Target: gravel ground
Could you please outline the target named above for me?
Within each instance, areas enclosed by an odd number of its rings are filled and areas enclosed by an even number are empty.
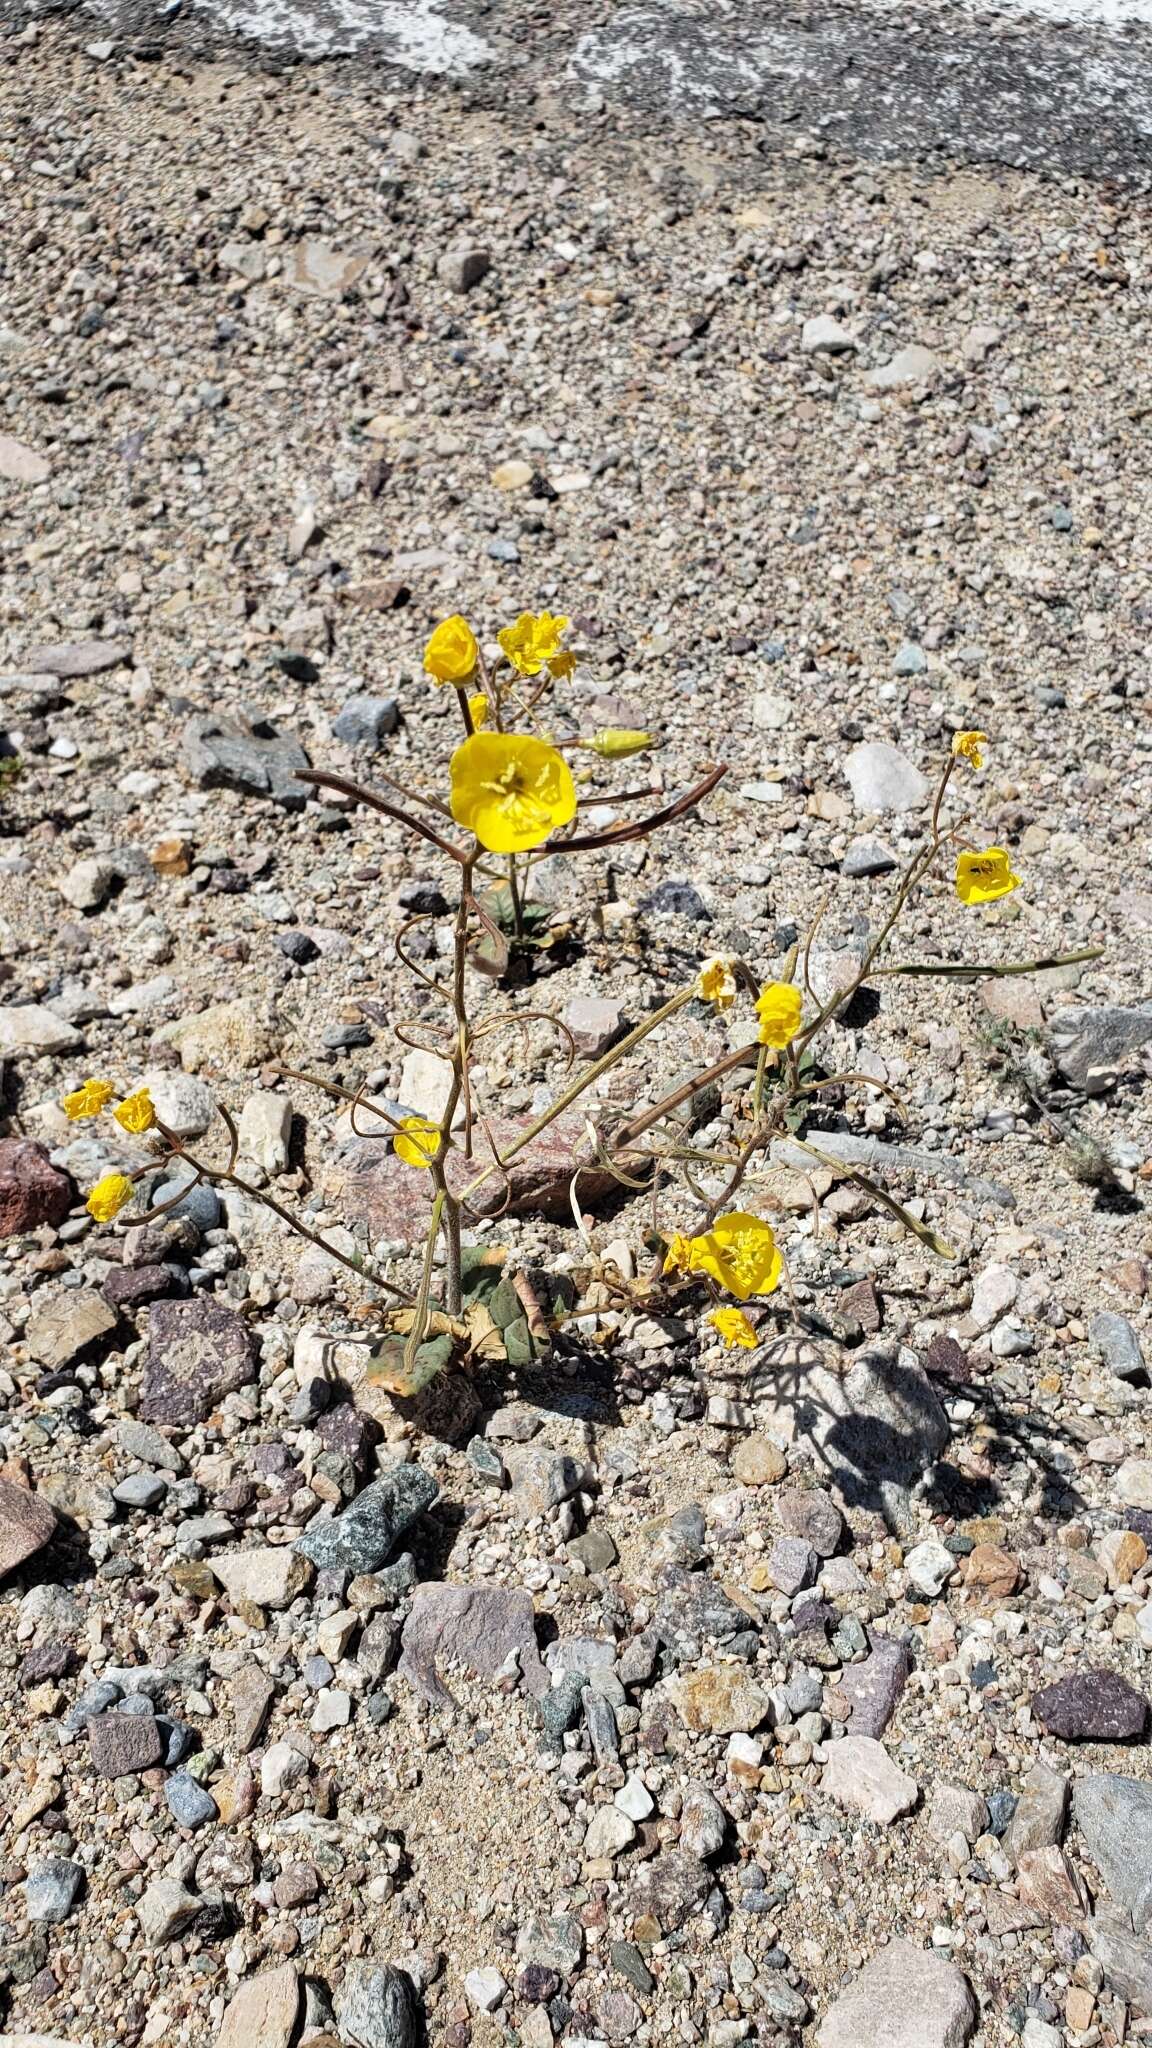
[[[393,2048],[576,2041],[1090,2048],[1152,2033],[1152,1802],[1146,1745],[1152,1461],[1146,1441],[1149,851],[1146,209],[1119,193],[1019,175],[864,168],[811,145],[766,159],[737,122],[680,134],[542,102],[498,116],[453,90],[391,98],[351,74],[109,62],[44,29],[6,45],[0,321],[0,723],[23,766],[0,808],[0,1046],[9,1142],[0,1168],[5,1732],[0,1980],[15,2041]],[[592,1206],[584,1229],[530,1214],[489,1227],[517,1264],[575,1271],[584,1317],[551,1366],[490,1370],[404,1415],[367,1382],[364,1295],[234,1193],[153,1228],[89,1226],[78,1201],[101,1168],[141,1154],[55,1106],[88,1072],[141,1081],[188,1134],[252,1094],[249,1172],[347,1250],[372,1249],[410,1278],[410,1200],[385,1166],[371,1175],[319,1089],[275,1083],[276,1061],[419,1108],[428,1077],[390,1028],[430,1029],[392,950],[417,884],[447,879],[387,820],[299,795],[292,764],[444,784],[451,711],[419,673],[429,626],[460,608],[486,637],[526,606],[570,612],[585,661],[557,701],[557,732],[643,724],[665,745],[593,786],[682,788],[717,760],[730,771],[696,820],[541,878],[572,936],[512,1005],[635,1022],[718,948],[766,975],[825,902],[814,970],[836,988],[925,826],[921,787],[960,726],[990,733],[972,834],[1008,847],[1023,888],[983,914],[930,884],[905,918],[903,957],[1003,960],[1102,946],[1101,960],[988,986],[883,980],[829,1032],[828,1065],[856,1075],[819,1116],[824,1150],[852,1148],[959,1253],[943,1263],[844,1183],[780,1159],[747,1190],[779,1223],[801,1320],[772,1298],[754,1352],[722,1356],[692,1296],[664,1316],[613,1308],[602,1265],[644,1263],[647,1200]],[[539,1018],[490,1042],[479,1083],[496,1115],[538,1112],[561,1085],[556,1032]],[[606,1084],[611,1105],[641,1103],[739,1041],[697,1004]],[[899,750],[877,788],[852,750],[877,741]],[[737,1094],[704,1106],[706,1137],[730,1131]],[[691,1197],[664,1195],[663,1227],[692,1222]]]

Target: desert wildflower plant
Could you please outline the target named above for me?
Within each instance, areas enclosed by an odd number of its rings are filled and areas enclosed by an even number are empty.
[[[727,1350],[752,1350],[760,1342],[764,1305],[792,1297],[787,1267],[773,1224],[767,1173],[778,1140],[851,1181],[941,1257],[953,1256],[947,1244],[882,1185],[820,1151],[818,1115],[827,1093],[859,1080],[899,1101],[885,1084],[821,1064],[826,1028],[865,984],[886,976],[937,976],[962,981],[1017,974],[1096,957],[1096,948],[1049,960],[892,960],[894,934],[911,903],[949,885],[966,909],[996,903],[1022,886],[1005,849],[971,845],[953,780],[982,769],[988,734],[958,730],[945,754],[921,838],[848,982],[821,1000],[814,991],[810,959],[822,914],[771,977],[760,977],[746,958],[712,954],[607,1051],[579,1066],[565,1025],[545,1009],[517,1007],[513,999],[558,937],[553,914],[531,894],[536,865],[641,840],[696,814],[725,774],[723,763],[708,767],[693,786],[632,817],[652,790],[587,788],[597,770],[580,765],[587,754],[610,766],[656,748],[653,734],[621,727],[562,737],[575,718],[554,701],[580,662],[566,616],[525,612],[497,632],[488,657],[470,622],[457,614],[438,625],[424,646],[424,669],[435,686],[456,692],[462,730],[436,785],[418,790],[387,776],[385,792],[309,769],[301,778],[385,816],[439,854],[456,880],[450,941],[432,952],[444,971],[430,970],[405,944],[412,927],[439,913],[420,913],[396,936],[396,957],[443,1014],[443,1029],[429,1047],[445,1062],[445,1097],[440,1116],[404,1114],[293,1068],[279,1071],[349,1104],[353,1131],[390,1145],[399,1164],[427,1183],[428,1217],[420,1269],[411,1286],[327,1242],[266,1189],[240,1176],[238,1123],[222,1104],[226,1157],[206,1158],[164,1125],[145,1087],[123,1097],[105,1077],[87,1078],[62,1101],[69,1119],[90,1120],[109,1112],[125,1133],[148,1141],[148,1163],[101,1177],[86,1199],[90,1214],[105,1225],[137,1202],[138,1184],[178,1157],[185,1167],[179,1193],[147,1216],[160,1215],[200,1182],[237,1188],[357,1275],[378,1297],[379,1342],[374,1375],[395,1396],[416,1394],[448,1363],[503,1356],[484,1294],[504,1259],[464,1241],[502,1180],[508,1201],[512,1163],[562,1116],[579,1106],[586,1136],[571,1159],[571,1207],[580,1230],[580,1177],[593,1169],[648,1198],[650,1269],[634,1282],[610,1273],[609,1296],[621,1304],[700,1301],[708,1327]],[[543,1017],[568,1044],[568,1073],[541,1114],[497,1139],[483,1095],[477,1052],[495,1032]],[[603,1078],[694,1002],[724,1018],[733,1044],[728,1054],[631,1115],[609,1107],[598,1091]],[[708,1085],[743,1074],[734,1116],[715,1144],[696,1142],[693,1105]],[[533,1339],[543,1347],[570,1313],[554,1301],[544,1310],[526,1275],[512,1275]],[[580,810],[608,804],[624,818],[582,830]],[[368,1107],[374,1122],[366,1132],[356,1119]]]

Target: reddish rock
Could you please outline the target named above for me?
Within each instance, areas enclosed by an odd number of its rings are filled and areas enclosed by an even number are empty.
[[[457,1149],[450,1156],[447,1175],[454,1192],[460,1194],[487,1168],[493,1171],[469,1199],[475,1214],[538,1214],[557,1219],[571,1218],[570,1187],[576,1168],[588,1154],[584,1115],[564,1113],[510,1162],[507,1171],[493,1164],[493,1155],[483,1129],[474,1131],[474,1158],[468,1162]],[[367,1220],[369,1236],[414,1244],[424,1241],[428,1220],[427,1178],[395,1157],[382,1137],[350,1138],[324,1173],[324,1193],[347,1221]],[[598,1166],[581,1171],[576,1189],[582,1209],[619,1190],[620,1183]],[[524,1123],[495,1116],[489,1122],[496,1148],[503,1156],[524,1131]],[[646,1167],[638,1156],[625,1153],[620,1162],[625,1172],[642,1175]]]
[[[189,1425],[205,1420],[225,1396],[256,1379],[259,1352],[257,1340],[241,1316],[218,1302],[202,1299],[184,1301],[158,1301],[150,1311],[149,1347],[143,1382],[140,1415],[145,1421]]]
[[[74,1185],[69,1175],[52,1164],[44,1147],[29,1140],[10,1138],[0,1140],[0,1241],[46,1225],[56,1227],[64,1220],[75,1199]]]
[[[54,1536],[57,1518],[50,1506],[25,1487],[0,1478],[0,1578],[10,1572],[44,1547]]]

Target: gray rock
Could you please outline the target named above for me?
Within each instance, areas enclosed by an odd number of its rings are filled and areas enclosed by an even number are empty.
[[[962,1833],[969,1843],[975,1842],[987,1829],[989,1820],[988,1804],[983,1795],[967,1787],[940,1783],[934,1786],[927,1818],[928,1832],[935,1843],[946,1847],[954,1833]]]
[[[699,1655],[699,1645],[708,1640],[724,1645],[733,1637],[742,1635],[751,1627],[749,1614],[732,1600],[708,1571],[690,1572],[679,1566],[666,1566],[659,1580],[663,1589],[655,1607],[650,1626],[652,1634],[665,1646],[674,1662],[691,1661]]]
[[[438,1484],[420,1464],[397,1465],[392,1471],[366,1488],[341,1514],[330,1520],[310,1525],[293,1547],[320,1569],[341,1569],[355,1574],[373,1572],[383,1565],[394,1547],[414,1521],[430,1507],[440,1491]]]
[[[165,1218],[185,1219],[202,1232],[218,1228],[223,1220],[220,1200],[214,1189],[205,1183],[196,1183],[193,1169],[177,1164],[172,1173],[155,1187],[152,1196],[152,1206],[159,1207],[171,1203]]]
[[[62,1857],[52,1857],[31,1867],[25,1885],[25,1908],[30,1921],[41,1924],[58,1924],[66,1919],[83,1885],[85,1873],[81,1865]]]
[[[138,1510],[147,1510],[159,1505],[164,1499],[168,1490],[167,1482],[151,1473],[142,1472],[130,1475],[112,1490],[113,1498],[119,1505]]]
[[[831,315],[824,314],[809,318],[804,322],[801,338],[801,348],[804,353],[823,353],[840,356],[857,351],[858,344],[854,337]]]
[[[844,1538],[845,1525],[843,1515],[828,1493],[819,1488],[802,1489],[790,1488],[778,1495],[777,1506],[781,1525],[790,1535],[801,1538],[823,1559],[831,1558],[839,1548]]]
[[[121,1448],[129,1455],[150,1466],[176,1474],[184,1470],[186,1462],[181,1452],[157,1429],[132,1418],[124,1418],[117,1423],[117,1435]]]
[[[810,1142],[829,1158],[887,1176],[918,1176],[935,1183],[962,1189],[976,1199],[1007,1208],[1015,1207],[1015,1195],[1007,1186],[971,1173],[950,1156],[917,1147],[890,1144],[851,1132],[830,1131],[814,1134]],[[788,1140],[773,1140],[769,1151],[770,1163],[790,1166],[810,1171],[813,1156]]]
[[[0,1005],[0,1057],[33,1056],[69,1051],[83,1044],[82,1036],[75,1026],[58,1016],[48,1007],[38,1004]]]
[[[600,1764],[613,1764],[619,1754],[619,1733],[612,1702],[603,1694],[590,1685],[585,1691],[582,1702],[585,1721],[588,1730],[593,1753]]]
[[[268,1545],[223,1555],[212,1560],[211,1569],[233,1601],[278,1611],[285,1609],[310,1583],[312,1571],[309,1561],[285,1545]],[[226,1534],[235,1534],[230,1525]]]
[[[626,1914],[633,1923],[642,1918],[653,1917],[666,1934],[681,1928],[708,1896],[714,1881],[707,1864],[684,1850],[675,1850],[662,1853],[643,1866],[632,1883],[627,1896]]]
[[[585,1477],[584,1467],[569,1454],[542,1447],[510,1452],[506,1461],[511,1480],[512,1498],[524,1514],[531,1516],[544,1513],[568,1499],[579,1489]]]
[[[912,1670],[912,1655],[905,1644],[869,1631],[870,1653],[863,1661],[845,1667],[838,1689],[851,1706],[850,1733],[878,1739],[888,1726]]]
[[[111,861],[93,857],[77,861],[58,883],[60,894],[71,907],[81,912],[98,910],[105,901],[118,880],[118,870]]]
[[[71,1735],[77,1734],[97,1716],[102,1716],[122,1698],[122,1687],[117,1683],[103,1678],[91,1684],[83,1690],[65,1717],[62,1725],[65,1733]]]
[[[346,1962],[343,1981],[333,2003],[342,2040],[352,2048],[416,2048],[422,2032],[415,1989],[407,1975],[391,1966],[361,1959]]]
[[[817,2029],[816,2048],[915,2048],[964,2048],[975,2028],[979,2012],[965,1976],[953,1965],[932,1951],[920,1949],[907,1940],[897,1938],[880,1951],[865,1968],[849,1991],[837,2000]]]
[[[34,647],[25,658],[24,669],[30,675],[47,675],[63,679],[72,679],[100,674],[122,665],[130,659],[131,644],[121,641],[87,641],[79,643],[57,643]]]
[[[1138,1931],[1143,1932],[1152,1920],[1152,1783],[1115,1774],[1096,1774],[1078,1779],[1073,1787],[1072,1804],[1074,1819],[1115,1903],[1129,1913]]]
[[[494,1678],[514,1656],[527,1690],[537,1699],[548,1690],[549,1676],[539,1658],[534,1629],[534,1609],[531,1594],[520,1589],[485,1586],[462,1586],[433,1582],[417,1586],[411,1611],[402,1629],[402,1653],[398,1670],[423,1697],[436,1704],[450,1703],[451,1697],[439,1675],[437,1665],[453,1661],[484,1678]]]
[[[1088,1327],[1089,1339],[1103,1362],[1119,1380],[1133,1380],[1143,1378],[1147,1370],[1139,1336],[1130,1321],[1118,1312],[1102,1309],[1091,1316]]]
[[[1099,1915],[1090,1924],[1087,1934],[1091,1952],[1104,1971],[1105,1985],[1112,1993],[1146,2016],[1152,2014],[1152,1944],[1124,1929],[1106,1924]]]
[[[897,813],[922,807],[926,801],[931,787],[925,775],[899,750],[888,742],[865,742],[853,748],[845,759],[844,770],[850,785],[856,809],[862,813]]]
[[[729,1824],[729,1816],[709,1787],[699,1781],[692,1781],[685,1787],[680,1818],[679,1847],[694,1857],[708,1859],[718,1854],[724,1843]]]
[[[849,845],[841,861],[840,872],[845,878],[858,879],[892,872],[899,864],[896,854],[882,841],[870,835],[864,835],[853,840]]]
[[[202,1911],[204,1902],[190,1893],[176,1878],[160,1878],[148,1887],[140,1899],[135,1910],[142,1931],[150,1946],[157,1947],[177,1937]]]
[[[297,779],[298,772],[310,768],[309,758],[298,741],[262,717],[254,722],[209,714],[195,716],[184,728],[182,761],[191,779],[200,789],[225,788],[247,795],[266,797],[289,809],[303,809],[309,793],[308,786]]]
[[[940,372],[942,367],[937,357],[925,345],[911,344],[899,351],[885,364],[875,368],[868,373],[868,382],[876,389],[893,389],[912,384],[930,383]]]
[[[912,1353],[903,1348],[898,1355],[879,1349],[860,1355],[843,1377],[824,1366],[813,1367],[802,1376],[795,1397],[795,1432],[810,1442],[846,1506],[882,1511],[892,1526],[903,1527],[908,1515],[910,1491],[940,1457],[950,1438],[948,1421],[929,1380]]]
[[[793,1597],[802,1590],[814,1584],[818,1569],[817,1554],[810,1544],[797,1536],[785,1536],[777,1539],[772,1546],[766,1561],[773,1585],[788,1597]]]
[[[98,1294],[90,1290],[74,1288],[55,1297],[31,1317],[25,1329],[24,1340],[32,1357],[49,1369],[58,1369],[78,1359],[92,1347],[99,1345],[117,1330],[118,1315]]]
[[[462,245],[442,252],[437,264],[437,277],[449,290],[460,293],[469,291],[482,281],[491,269],[491,254],[486,248],[473,245]]]
[[[906,678],[924,673],[928,666],[927,658],[923,648],[914,642],[905,642],[898,650],[893,663],[893,671],[897,676]]]
[[[585,1943],[583,1926],[574,1914],[559,1913],[533,1916],[517,1934],[516,1953],[521,1962],[554,1972],[564,1979],[572,1975],[579,1969],[583,1960]]]
[[[399,724],[399,708],[395,700],[382,698],[367,694],[357,694],[348,699],[332,722],[332,737],[352,747],[362,746],[377,749],[384,739],[396,731]]]
[[[219,1818],[219,1810],[213,1797],[188,1772],[176,1771],[166,1781],[164,1789],[168,1807],[180,1825],[188,1829],[194,1829]]]
[[[1049,1025],[1049,1041],[1053,1059],[1064,1080],[1083,1090],[1093,1069],[1117,1069],[1152,1038],[1152,1002],[1137,1006],[1106,1005],[1095,1007],[1068,1006],[1054,1012]]]
[[[228,1394],[256,1378],[259,1353],[257,1339],[239,1314],[214,1300],[157,1301],[150,1310],[149,1343],[141,1393],[140,1413],[147,1422],[190,1425],[206,1420],[218,1403]]]
[[[1039,1849],[1060,1845],[1063,1839],[1069,1796],[1069,1780],[1038,1760],[1029,1770],[1014,1812],[1003,1837],[1005,1852],[1016,1863],[1023,1854]],[[1152,1808],[1152,1788],[1150,1788],[1150,1808]],[[1085,1783],[1104,1782],[1086,1779]]]

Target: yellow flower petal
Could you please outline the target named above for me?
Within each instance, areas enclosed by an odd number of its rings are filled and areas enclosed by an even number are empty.
[[[88,1196],[86,1206],[90,1214],[100,1223],[110,1223],[132,1198],[134,1193],[134,1182],[124,1174],[112,1172],[106,1175],[97,1182]]]
[[[462,615],[454,615],[435,628],[425,648],[424,667],[437,683],[466,684],[475,672],[479,658],[479,650],[475,637]]]
[[[97,1079],[88,1079],[78,1088],[63,1098],[61,1105],[69,1120],[85,1120],[96,1116],[101,1113],[116,1091],[110,1082]]]
[[[788,1045],[800,1026],[803,1004],[801,992],[792,984],[776,982],[764,985],[756,1004],[756,1010],[760,1020],[758,1039],[761,1044],[779,1049]]]
[[[129,1133],[139,1135],[151,1129],[156,1121],[154,1108],[147,1088],[140,1088],[122,1102],[113,1112],[116,1121]]]
[[[983,766],[983,746],[987,744],[988,737],[985,732],[974,730],[967,730],[954,733],[952,741],[952,756],[966,760],[972,768],[978,770]]]
[[[965,905],[980,904],[995,901],[1013,892],[1020,884],[1021,878],[1012,872],[1007,851],[998,847],[991,847],[982,851],[961,853],[957,861],[955,883],[957,894]]]
[[[547,612],[536,615],[526,612],[519,616],[514,626],[503,629],[498,634],[499,645],[510,663],[521,675],[528,677],[536,676],[547,661],[553,673],[567,673],[567,664],[561,643],[562,635],[569,622],[567,618],[554,616]]]
[[[728,1348],[755,1348],[759,1340],[756,1330],[744,1312],[737,1308],[721,1308],[711,1313],[708,1320],[717,1331]]]
[[[392,1144],[395,1154],[405,1164],[420,1168],[428,1168],[439,1151],[440,1128],[437,1123],[418,1116],[410,1116],[402,1120],[402,1135],[396,1135]]]
[[[717,955],[709,958],[703,963],[697,978],[697,993],[700,999],[714,1003],[717,1009],[721,1011],[731,1007],[737,997],[738,985],[731,959]]]
[[[781,1277],[783,1262],[771,1227],[762,1220],[746,1212],[730,1212],[718,1218],[710,1231],[691,1239],[691,1270],[705,1274],[743,1302],[751,1296],[773,1292]]]
[[[692,1240],[682,1233],[676,1231],[669,1242],[662,1270],[664,1274],[673,1273],[686,1274],[691,1271],[692,1261]]]
[[[474,729],[478,730],[484,727],[487,721],[489,709],[489,697],[481,692],[470,695],[468,700],[469,709]]]
[[[576,792],[571,772],[558,750],[530,736],[480,732],[469,737],[454,753],[451,764],[451,811],[456,822],[472,832],[488,852],[508,854],[540,845],[552,831],[571,821],[576,812]]]

